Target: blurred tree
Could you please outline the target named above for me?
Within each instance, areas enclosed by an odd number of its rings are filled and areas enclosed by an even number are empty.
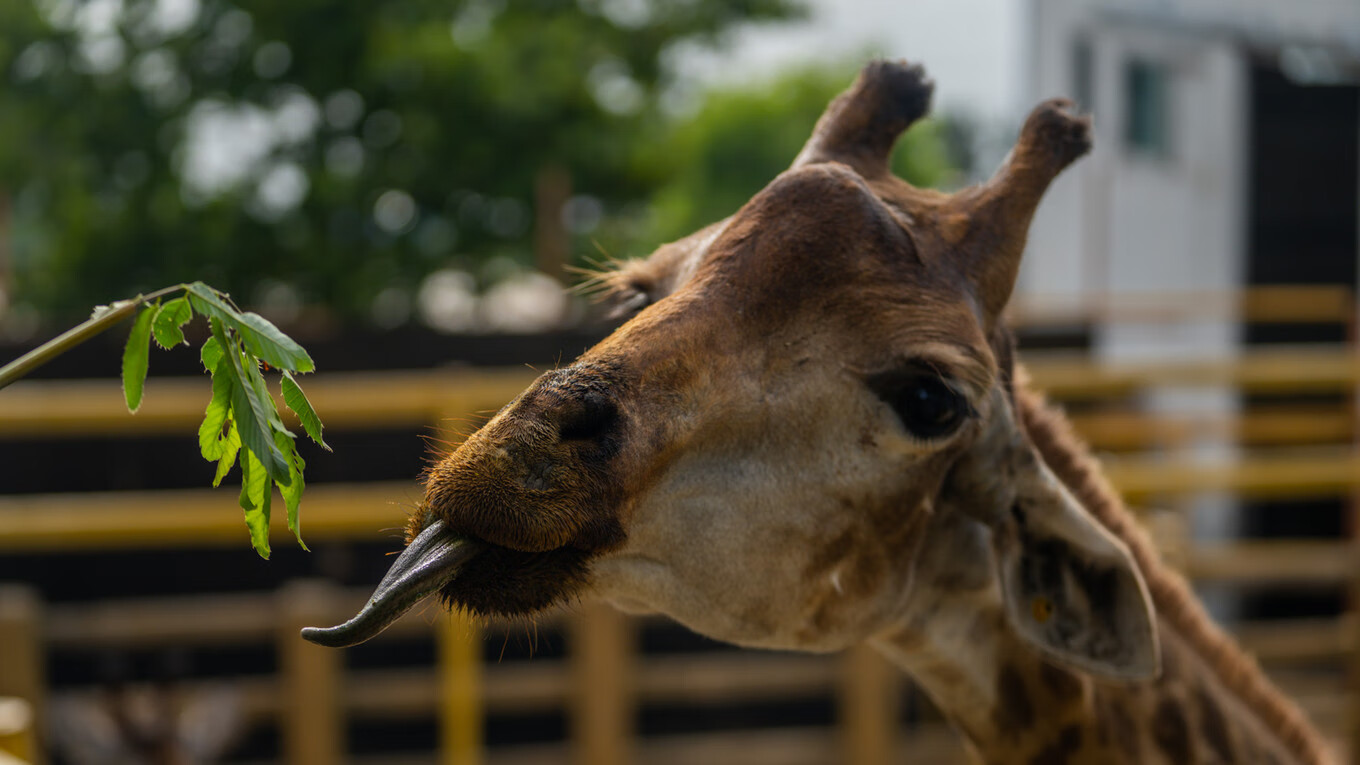
[[[786,73],[775,79],[712,92],[705,97],[693,118],[676,121],[664,140],[644,145],[637,161],[639,174],[656,173],[659,189],[653,198],[647,246],[669,241],[731,214],[774,177],[788,167],[803,145],[828,101],[852,83],[860,65],[807,68]],[[917,186],[934,187],[958,183],[942,123],[927,118],[911,128],[899,142],[893,157],[893,171]]]
[[[664,176],[636,163],[638,144],[654,140],[660,94],[669,86],[663,58],[676,42],[713,43],[735,23],[796,14],[795,0],[468,0],[392,0],[379,4],[316,0],[24,0],[0,4],[0,226],[9,210],[11,263],[0,257],[0,283],[11,299],[63,321],[95,304],[178,281],[203,279],[250,302],[323,301],[350,315],[371,315],[384,292],[397,288],[386,309],[398,320],[418,280],[458,253],[528,255],[535,181],[546,171],[567,177],[582,196],[568,205],[569,229],[584,235],[600,220],[600,210],[648,196]]]

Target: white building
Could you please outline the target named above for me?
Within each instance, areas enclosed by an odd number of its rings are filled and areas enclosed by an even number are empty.
[[[1071,97],[1096,117],[1095,151],[1054,182],[1033,225],[1018,293],[1035,301],[1114,302],[1131,295],[1216,294],[1251,285],[1331,283],[1356,287],[1360,210],[1360,0],[1031,0],[1031,102],[1059,94]],[[1230,302],[1221,301],[1192,320],[1154,321],[1114,318],[1092,325],[1092,352],[1111,361],[1232,356],[1247,340]],[[1234,496],[1204,491],[1185,500],[1193,535],[1202,539],[1232,537],[1242,530]],[[1169,387],[1143,401],[1148,412],[1231,413],[1241,405],[1236,390]],[[1209,463],[1233,459],[1232,441],[1210,435],[1175,457]],[[1235,612],[1237,601],[1230,592],[1205,592],[1212,609],[1223,617]]]
[[[1054,183],[1033,226],[1020,294],[1066,297],[1169,291],[1221,291],[1252,284],[1356,282],[1360,145],[1360,3],[1355,0],[1032,0],[1030,37],[1031,101],[1059,94],[1072,97],[1096,118],[1096,150]],[[1114,324],[1098,328],[1094,348],[1106,357],[1135,358],[1145,353],[1222,354],[1239,340],[1233,321],[1205,321],[1192,326]]]

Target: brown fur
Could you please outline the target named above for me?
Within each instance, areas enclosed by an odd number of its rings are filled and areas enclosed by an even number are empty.
[[[1276,736],[1310,762],[1325,762],[1321,744],[1298,713],[1207,620],[1180,580],[1165,570],[1065,423],[1012,375],[1013,355],[997,319],[1012,289],[1030,219],[1051,179],[1090,147],[1090,122],[1056,99],[1034,109],[1007,163],[991,181],[952,195],[914,188],[887,173],[887,155],[897,134],[924,112],[931,88],[918,67],[876,62],[830,107],[799,159],[733,216],[599,280],[635,316],[568,368],[548,373],[433,469],[412,532],[438,517],[452,533],[479,539],[488,549],[442,591],[450,603],[481,613],[522,613],[571,598],[589,586],[624,609],[659,610],[706,635],[742,645],[827,652],[892,633],[901,664],[933,681],[931,693],[955,703],[950,716],[995,763],[1068,763],[1208,758],[1252,744],[1283,754]],[[911,381],[931,376],[965,403],[957,428],[922,436],[902,413]],[[1016,582],[1042,587],[1030,603],[1064,604],[1057,619],[1017,616]],[[1061,576],[1017,578],[1023,562],[1040,561]],[[1162,619],[1161,641],[1136,568],[1141,569]],[[1154,680],[1158,644],[1166,661],[1164,677]],[[1126,682],[1099,683],[1100,672]]]
[[[841,162],[853,168],[867,180],[888,175],[891,150],[899,135],[928,112],[933,90],[921,66],[905,66],[877,60],[867,65],[853,86],[831,102],[815,127],[811,138],[793,163],[794,167],[827,162]]]
[[[1162,565],[1152,543],[1139,528],[1095,460],[1062,414],[1047,404],[1041,395],[1031,390],[1023,379],[1016,393],[1025,429],[1048,465],[1096,518],[1126,543],[1142,571],[1161,618],[1174,627],[1230,691],[1238,697],[1305,762],[1330,762],[1329,750],[1294,703],[1278,693],[1253,660],[1211,622],[1181,576]]]
[[[663,245],[649,257],[612,263],[608,269],[597,272],[586,271],[589,277],[583,284],[584,291],[596,293],[601,302],[611,307],[610,314],[614,319],[631,315],[645,308],[660,297],[671,293],[692,276],[700,258],[706,253],[707,246],[727,222],[722,221],[710,225],[679,241]]]

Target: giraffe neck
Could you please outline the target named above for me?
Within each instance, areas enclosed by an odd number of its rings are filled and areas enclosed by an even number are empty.
[[[877,648],[905,670],[924,688],[982,761],[991,765],[1084,765],[1222,763],[1315,764],[1323,761],[1301,759],[1244,704],[1225,690],[1216,675],[1168,623],[1159,623],[1164,672],[1155,682],[1137,683],[1104,682],[1064,669],[1044,659],[1010,631],[997,599],[995,609],[977,610],[975,601],[933,611],[929,632],[910,627],[884,634],[874,641]]]
[[[1320,737],[1294,705],[1282,696],[1233,642],[1217,630],[1179,577],[1164,567],[1078,440],[1066,430],[1066,421],[1021,387],[1016,396],[1028,434],[1046,463],[1094,517],[1126,543],[1145,578],[1157,612],[1162,673],[1155,681],[1112,682],[1065,669],[1047,660],[1011,627],[992,565],[990,531],[959,508],[944,504],[936,508],[915,562],[910,606],[901,621],[872,640],[876,647],[915,678],[987,764],[1000,765],[1158,763],[1263,763],[1283,765],[1322,765],[1333,761]]]
[[[1171,651],[1173,661],[1185,659],[1171,668],[1184,667],[1186,679],[1200,687],[1195,690],[1223,700],[1225,708],[1241,711],[1242,727],[1259,729],[1260,736],[1280,743],[1289,755],[1280,762],[1327,763],[1336,761],[1323,739],[1292,701],[1279,692],[1249,656],[1213,623],[1183,578],[1163,564],[1156,550],[1125,507],[1094,458],[1063,415],[1028,386],[1028,376],[1022,366],[1015,367],[1015,398],[1025,431],[1047,465],[1079,501],[1100,522],[1126,544],[1143,575],[1158,614],[1164,655]]]

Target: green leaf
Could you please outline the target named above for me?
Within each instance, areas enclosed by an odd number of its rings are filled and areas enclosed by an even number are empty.
[[[323,425],[309,401],[300,387],[296,382],[291,373],[285,370],[282,374],[281,387],[284,400],[287,407],[297,415],[305,431],[312,440],[327,451],[331,451],[330,447],[325,443],[322,437]]]
[[[265,318],[252,312],[241,312],[231,305],[223,294],[200,282],[195,282],[186,286],[192,306],[201,313],[215,319],[237,332],[249,352],[276,368],[298,372],[312,371],[315,367],[314,362],[302,347]]]
[[[123,387],[128,410],[135,413],[139,408],[142,400],[145,380],[147,375],[151,324],[157,309],[156,306],[147,306],[138,315],[131,330],[124,350],[122,366]]]
[[[314,362],[304,349],[265,318],[253,312],[241,314],[237,328],[248,349],[265,362],[278,369],[299,372],[309,372],[315,369]]]
[[[223,354],[222,347],[215,336],[207,339],[201,349],[201,361],[206,372],[214,372]]]
[[[298,512],[300,502],[304,489],[303,471],[305,470],[305,462],[296,449],[295,442],[284,434],[275,433],[275,442],[288,458],[291,480],[287,486],[280,486],[280,492],[285,502],[287,513],[288,527],[295,535],[299,544],[305,550],[309,550],[301,537]]]
[[[248,450],[241,462],[242,470],[242,486],[239,503],[243,510],[246,524],[249,530],[253,547],[261,557],[267,560],[270,556],[269,535],[269,527],[272,493],[272,482],[266,470],[253,452]]]
[[[218,461],[213,483],[214,488],[218,487],[236,461],[241,444],[240,438],[233,420],[227,420],[227,432],[222,442],[222,454]]]
[[[234,381],[233,375],[228,362],[220,356],[212,377],[212,396],[206,410],[204,419],[199,428],[199,441],[201,453],[205,460],[213,461],[221,459],[224,451],[223,436],[223,429],[230,415]]]
[[[153,335],[158,345],[164,349],[169,349],[186,342],[181,328],[193,318],[192,310],[186,298],[180,297],[166,303],[156,312],[152,325]]]
[[[211,318],[210,323],[214,337],[225,351],[224,356],[233,378],[231,405],[236,425],[243,446],[259,460],[268,476],[285,485],[289,480],[288,469],[283,456],[273,441],[272,434],[277,430],[272,421],[279,419],[273,400],[263,388],[262,377],[257,388],[252,377],[260,378],[253,357],[243,357],[235,340],[228,339],[225,329],[217,318]]]
[[[272,431],[284,434],[291,438],[295,437],[294,433],[286,427],[278,410],[276,401],[269,392],[262,374],[259,368],[259,362],[247,351],[244,355],[245,361],[245,371],[250,384],[258,396],[269,404],[266,412],[269,425]],[[277,475],[275,480],[281,480]]]
[[[223,323],[224,327],[236,327],[240,324],[241,315],[225,298],[223,294],[201,282],[194,282],[186,286],[188,297],[194,309],[199,313],[218,320]]]
[[[260,460],[268,475],[283,484],[288,483],[287,465],[282,454],[272,440],[272,435],[275,431],[271,426],[267,416],[263,411],[263,406],[272,406],[272,402],[268,404],[259,403],[259,396],[247,384],[234,385],[233,394],[233,409],[236,415],[236,424],[243,446]]]

